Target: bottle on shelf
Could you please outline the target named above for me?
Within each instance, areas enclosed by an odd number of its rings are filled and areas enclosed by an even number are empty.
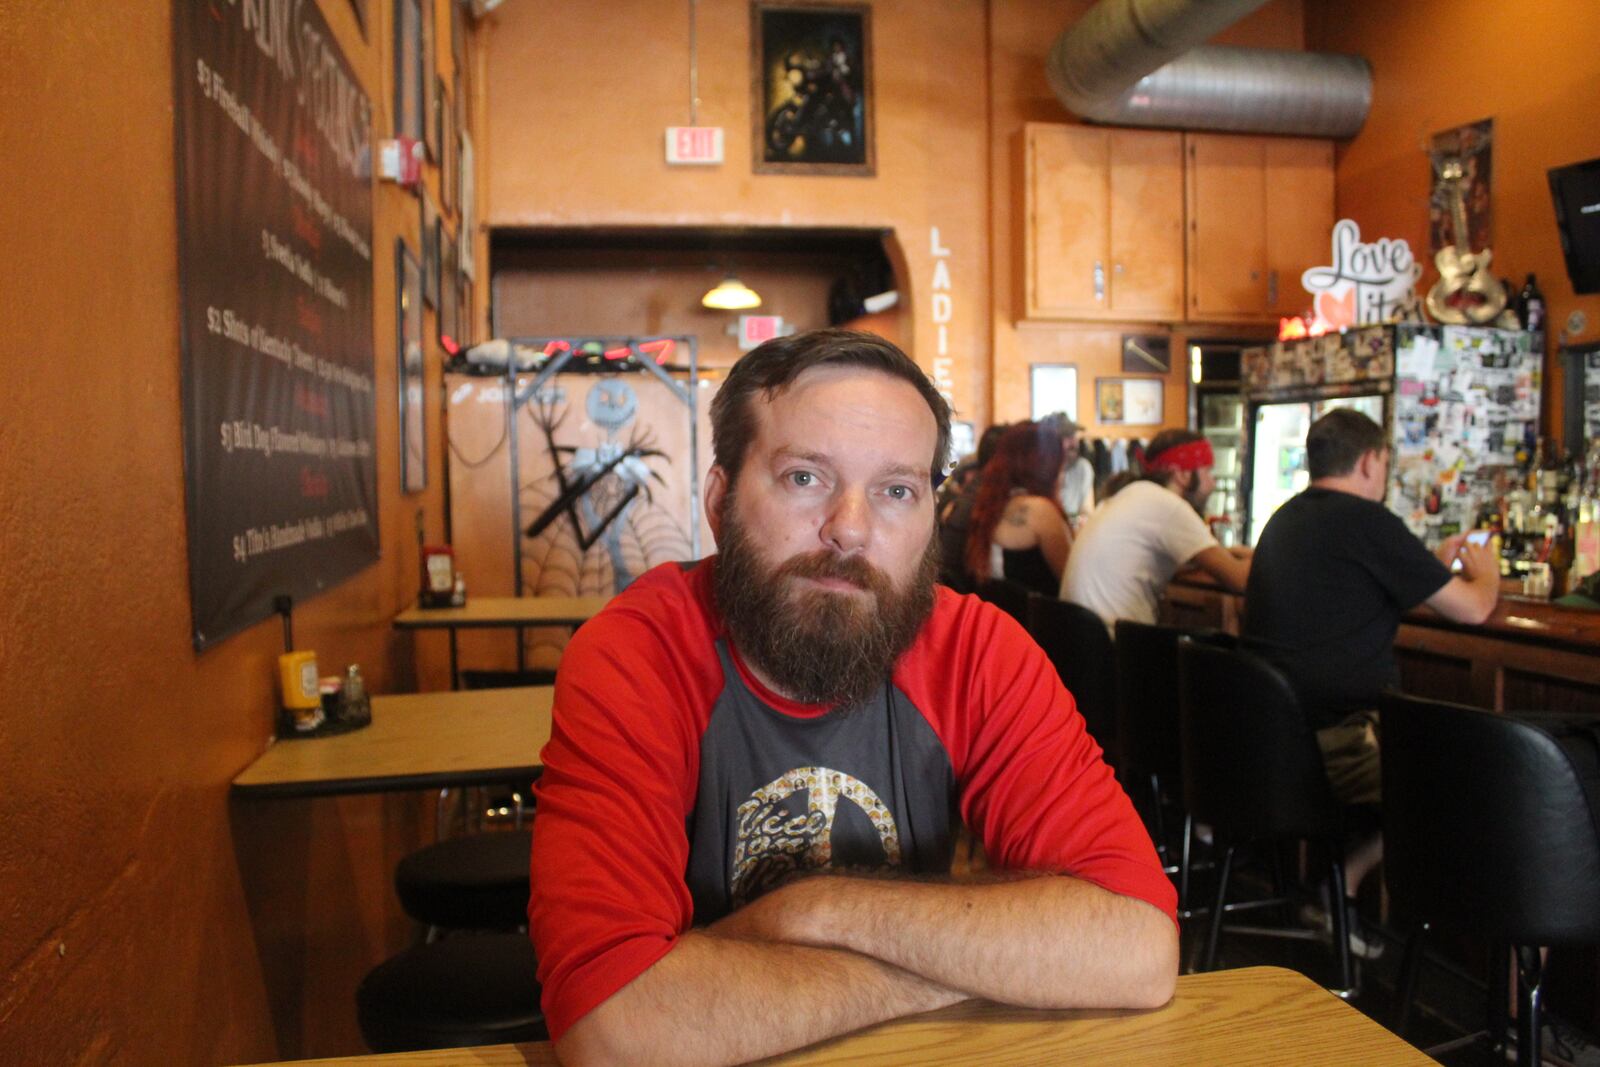
[[[1567,589],[1571,590],[1577,583],[1600,570],[1600,438],[1596,438],[1589,449],[1582,475],[1583,484],[1578,497],[1573,533],[1573,557],[1568,577]]]
[[[1543,330],[1546,316],[1546,308],[1544,296],[1538,286],[1536,275],[1530,272],[1526,276],[1526,280],[1517,298],[1517,305],[1518,316],[1525,330],[1534,331]]]

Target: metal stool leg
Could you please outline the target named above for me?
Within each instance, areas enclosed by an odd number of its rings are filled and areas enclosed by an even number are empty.
[[[1178,905],[1180,917],[1187,918],[1192,914],[1189,907],[1190,880],[1194,831],[1192,815],[1186,812],[1183,821],[1183,839],[1181,845],[1179,880],[1179,898]]]
[[[1332,848],[1332,857],[1330,861],[1329,911],[1332,918],[1333,936],[1339,967],[1339,992],[1344,996],[1353,991],[1352,967],[1349,935],[1349,917],[1346,910],[1344,868],[1335,843]]]
[[[1541,1067],[1541,1016],[1543,967],[1540,950],[1537,946],[1518,945],[1514,948],[1518,969],[1518,1063],[1524,1067]]]
[[[1167,866],[1167,857],[1169,852],[1159,776],[1153,772],[1149,776],[1149,781],[1152,806],[1152,824],[1154,831],[1156,849],[1163,866]]]
[[[1209,925],[1207,942],[1202,971],[1209,972],[1215,968],[1218,947],[1225,907],[1226,896],[1232,864],[1236,850],[1234,846],[1229,846],[1225,851],[1218,877],[1217,890]]]
[[[1423,955],[1423,945],[1430,927],[1429,923],[1423,922],[1412,934],[1407,943],[1402,963],[1398,988],[1394,1030],[1397,1035],[1404,1038],[1407,1032],[1414,1003],[1417,983]]]

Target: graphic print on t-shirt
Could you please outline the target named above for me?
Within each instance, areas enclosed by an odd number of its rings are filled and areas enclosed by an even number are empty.
[[[833,829],[841,798],[862,811],[875,829],[884,854],[883,866],[900,866],[899,834],[893,815],[869,786],[848,774],[823,767],[797,767],[758,789],[738,807],[732,883],[735,906],[741,905],[775,887],[796,871],[829,867],[833,851]],[[797,793],[805,796],[805,811],[799,811]]]

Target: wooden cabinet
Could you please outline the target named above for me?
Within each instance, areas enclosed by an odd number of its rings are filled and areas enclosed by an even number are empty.
[[[1029,319],[1176,320],[1183,316],[1183,143],[1178,133],[1028,123],[1024,133],[1025,212],[1024,219],[1024,316]]]
[[[1327,261],[1334,216],[1334,173],[1331,141],[1210,134],[1189,134],[1185,136],[1186,211],[1188,220],[1187,283],[1187,319],[1198,321],[1272,320],[1306,310],[1311,300],[1299,283],[1302,272]]]

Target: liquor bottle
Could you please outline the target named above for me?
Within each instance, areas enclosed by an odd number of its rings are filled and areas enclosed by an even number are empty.
[[[1567,586],[1569,590],[1589,575],[1600,570],[1600,437],[1589,448],[1583,486],[1579,499],[1574,534],[1574,553]]]
[[[1544,330],[1546,311],[1544,296],[1538,286],[1535,273],[1527,273],[1525,283],[1517,298],[1519,318],[1525,330],[1534,331]]]

